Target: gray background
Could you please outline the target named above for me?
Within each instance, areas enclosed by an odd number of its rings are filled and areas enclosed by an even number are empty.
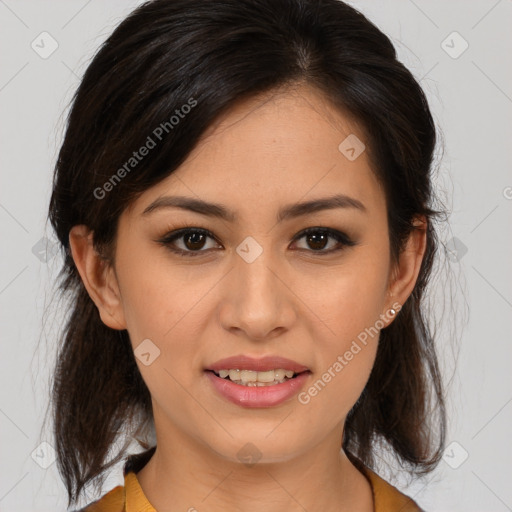
[[[445,457],[434,474],[407,487],[405,476],[398,471],[395,483],[428,511],[512,511],[511,462],[512,391],[510,366],[512,359],[511,221],[512,217],[512,122],[512,36],[512,0],[485,1],[363,0],[351,2],[392,38],[401,59],[422,83],[443,136],[446,151],[438,154],[439,171],[437,181],[450,211],[450,229],[442,232],[451,279],[437,278],[432,294],[437,309],[446,313],[440,328],[440,351],[449,386],[450,429]],[[0,228],[1,232],[0,311],[2,320],[0,370],[0,512],[66,510],[65,492],[57,471],[49,431],[43,424],[57,331],[66,305],[51,300],[61,257],[54,254],[54,237],[44,220],[50,195],[52,170],[63,132],[66,108],[91,55],[117,24],[139,1],[28,1],[0,0],[0,32],[2,66],[0,70],[1,146]],[[122,481],[121,467],[116,467],[105,484],[104,492]]]

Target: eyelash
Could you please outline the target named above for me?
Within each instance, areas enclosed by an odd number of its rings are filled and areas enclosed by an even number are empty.
[[[339,231],[330,228],[318,227],[311,227],[299,232],[291,242],[294,242],[310,234],[324,234],[335,240],[342,245],[336,248],[328,250],[317,250],[299,249],[321,256],[331,254],[342,250],[346,247],[356,246],[356,242],[352,241],[347,235]],[[208,250],[186,251],[172,247],[171,243],[191,233],[203,235],[216,240],[215,237],[209,230],[189,226],[170,232],[157,241],[176,254],[183,257],[196,257],[204,253],[208,252]]]

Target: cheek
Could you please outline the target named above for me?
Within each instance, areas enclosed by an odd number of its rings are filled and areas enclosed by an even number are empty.
[[[365,387],[374,364],[379,341],[379,332],[378,325],[381,302],[375,298],[376,289],[354,284],[349,280],[336,291],[323,309],[329,329],[322,330],[327,334],[320,337],[316,336],[316,346],[317,362],[312,382],[298,398],[301,404],[311,407],[309,411],[312,416],[323,418],[326,428],[342,421],[356,402]]]
[[[359,252],[358,257],[345,266],[338,269],[333,273],[323,294],[310,292],[309,299],[314,306],[326,328],[322,328],[323,335],[313,337],[317,342],[317,371],[312,386],[306,389],[300,401],[304,404],[308,404],[326,419],[331,416],[331,423],[347,414],[359,397],[365,386],[373,366],[377,350],[380,330],[383,326],[381,316],[384,312],[387,288],[389,263],[387,258],[379,257],[377,252],[368,250]],[[387,245],[383,244],[381,254],[387,254]]]
[[[139,256],[134,252],[118,260],[118,271],[119,281],[122,285],[121,289],[123,308],[129,333],[134,345],[146,338],[153,338],[160,341],[171,337],[179,328],[181,324],[193,311],[195,306],[204,296],[209,287],[209,280],[200,277],[190,269],[171,263],[165,256],[165,251],[155,257],[155,253]]]
[[[378,257],[370,250],[366,251],[360,250],[355,258],[347,259],[347,263],[335,268],[320,280],[316,280],[316,287],[313,278],[309,280],[304,292],[305,301],[317,315],[327,329],[323,329],[325,333],[330,333],[333,340],[338,340],[336,344],[342,343],[352,339],[365,329],[374,325],[384,311],[387,291],[389,265],[386,258]]]

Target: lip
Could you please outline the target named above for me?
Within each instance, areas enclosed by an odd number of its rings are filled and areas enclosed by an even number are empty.
[[[211,370],[205,370],[205,374],[217,392],[230,402],[242,407],[253,408],[266,408],[276,406],[296,395],[303,387],[311,372],[306,370],[293,378],[279,384],[268,386],[246,386],[234,383],[228,379],[224,379],[218,376]],[[222,369],[226,369],[224,365]],[[281,366],[277,367],[285,369]]]
[[[206,368],[206,370],[216,371],[233,369],[259,371],[267,371],[277,369],[291,370],[297,373],[308,371],[309,368],[289,359],[278,356],[267,356],[260,358],[255,358],[244,355],[239,355],[219,360]]]

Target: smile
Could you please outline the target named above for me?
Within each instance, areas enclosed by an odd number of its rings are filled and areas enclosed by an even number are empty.
[[[285,376],[283,382],[276,382],[276,379],[269,382],[264,382],[250,381],[244,385],[241,379],[237,381],[233,381],[227,376],[223,378],[215,372],[211,370],[205,370],[205,374],[213,388],[218,394],[228,401],[242,407],[253,408],[267,408],[276,406],[290,399],[300,392],[311,373],[309,370],[304,371],[289,378]],[[239,370],[229,370],[229,374],[232,371],[239,372]],[[260,372],[263,373],[275,373],[275,371],[270,372]],[[248,372],[251,373],[261,373],[259,372]]]
[[[218,372],[213,372],[221,378],[229,380],[243,386],[257,386],[259,387],[280,384],[290,379],[294,378],[297,374],[292,370],[279,369],[266,371],[257,371],[247,370],[232,369],[228,370],[221,370]]]

